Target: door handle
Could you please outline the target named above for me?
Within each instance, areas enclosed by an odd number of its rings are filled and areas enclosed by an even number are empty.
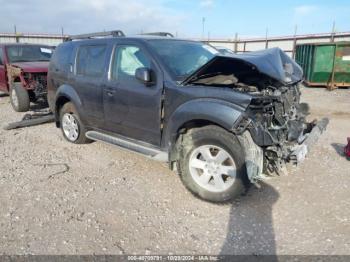
[[[113,90],[107,90],[106,92],[108,96],[112,97],[113,96],[114,96],[115,91]]]

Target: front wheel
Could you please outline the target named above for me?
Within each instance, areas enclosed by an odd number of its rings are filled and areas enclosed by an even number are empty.
[[[30,106],[30,101],[28,93],[28,91],[23,88],[21,83],[16,83],[13,83],[10,88],[10,98],[11,104],[14,110],[18,112],[25,112],[29,110]]]
[[[205,126],[207,127],[198,128],[191,130],[184,136],[180,146],[181,150],[180,155],[179,166],[181,178],[184,184],[194,195],[211,202],[224,202],[230,200],[244,192],[249,185],[245,165],[244,152],[238,140],[234,135],[219,127],[215,126]]]

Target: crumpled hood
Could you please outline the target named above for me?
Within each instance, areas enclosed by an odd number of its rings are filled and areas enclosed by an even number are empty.
[[[22,69],[24,72],[33,73],[41,73],[39,72],[47,73],[48,71],[49,62],[47,61],[40,61],[36,62],[19,62],[11,63],[12,66],[15,66]]]
[[[296,83],[302,80],[303,76],[303,72],[300,66],[282,50],[278,48],[269,49],[241,54],[219,55],[215,57],[192,74],[183,81],[183,84],[190,83],[206,75],[214,74],[216,72],[224,71],[227,73],[227,68],[232,69],[232,73],[235,74],[235,70],[256,72],[267,76],[283,85],[287,85]]]

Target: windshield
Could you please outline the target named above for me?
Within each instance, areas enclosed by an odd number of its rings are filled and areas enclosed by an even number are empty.
[[[179,81],[183,80],[195,71],[201,67],[214,57],[219,52],[214,48],[200,42],[195,42],[175,40],[149,40],[150,45],[151,45],[171,72],[175,79]]]
[[[11,47],[7,47],[7,55],[10,63],[19,62],[24,62],[43,61],[49,61],[51,57],[52,53],[52,49],[50,47],[44,46],[9,46]]]

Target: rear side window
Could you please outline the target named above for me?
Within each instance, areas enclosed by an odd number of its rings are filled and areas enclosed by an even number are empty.
[[[73,49],[70,43],[66,43],[68,44],[63,44],[58,46],[54,52],[52,59],[53,64],[54,62],[55,68],[56,68],[62,71],[67,72],[69,71],[69,66],[71,59],[72,51]]]
[[[4,49],[0,48],[0,65],[3,65],[4,62],[3,59],[4,61],[3,56],[3,50]]]
[[[82,75],[94,77],[100,77],[104,74],[104,69],[106,54],[107,49],[105,45],[96,45],[92,46],[82,46],[79,48],[76,63],[76,70],[78,75]]]

